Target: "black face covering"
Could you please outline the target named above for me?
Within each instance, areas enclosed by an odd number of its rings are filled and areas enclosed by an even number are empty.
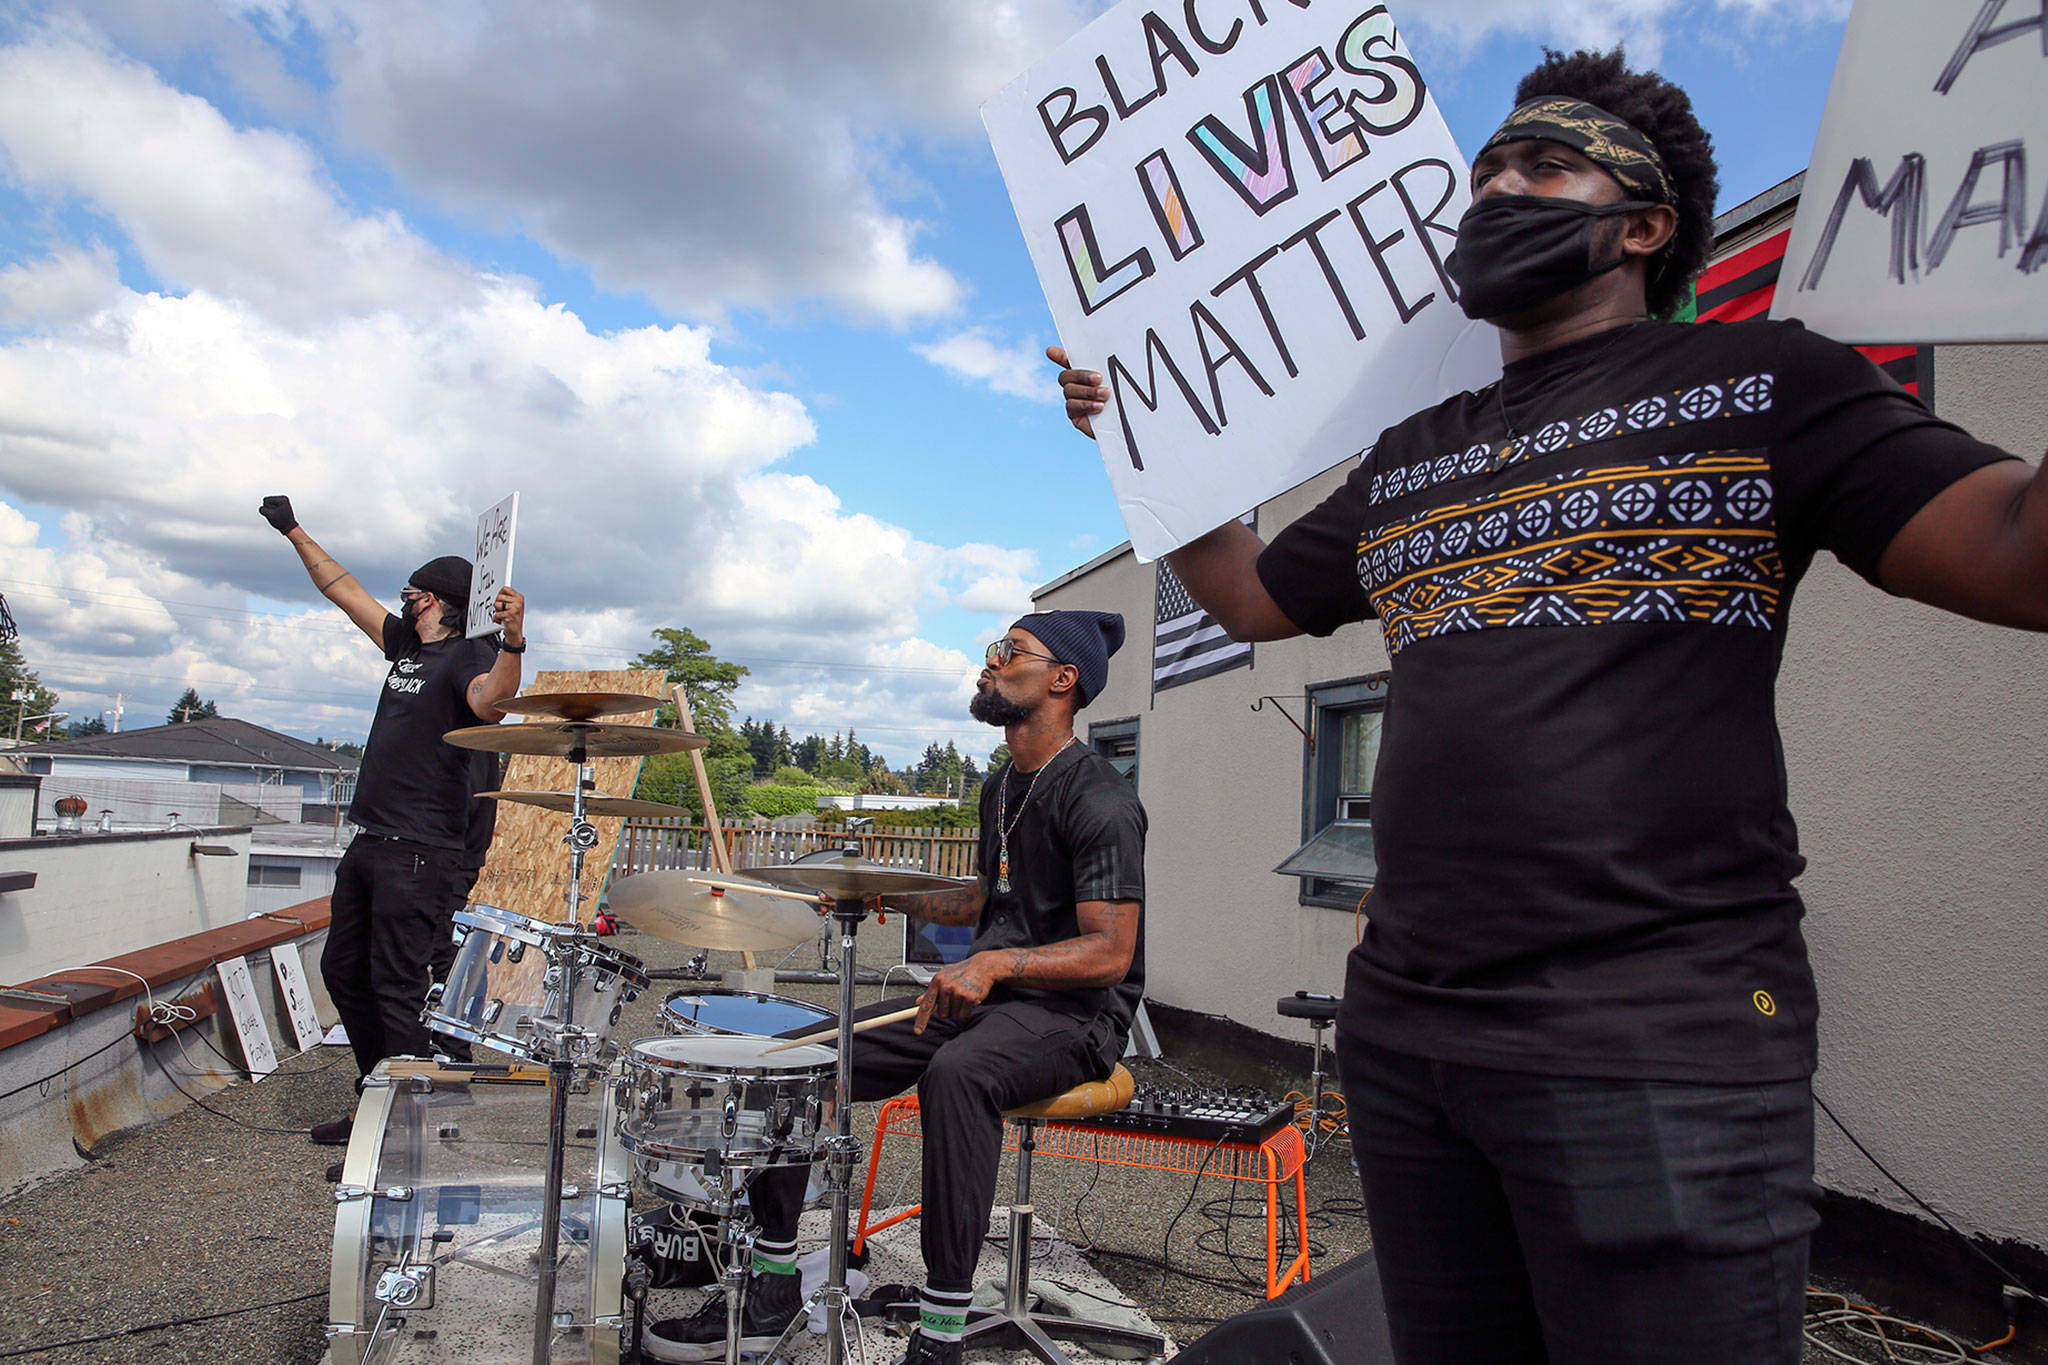
[[[1612,260],[1597,263],[1593,258],[1595,238],[1600,221],[1655,205],[1635,200],[1599,205],[1550,196],[1501,195],[1474,201],[1461,220],[1457,244],[1444,266],[1457,285],[1461,310],[1475,320],[1509,316],[1540,305],[1620,265],[1627,258],[1618,251]]]

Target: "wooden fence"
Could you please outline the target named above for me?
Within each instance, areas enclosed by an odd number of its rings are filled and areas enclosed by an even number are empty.
[[[727,826],[721,831],[734,867],[792,862],[810,853],[844,846],[850,840],[857,842],[863,859],[880,865],[966,878],[976,874],[977,829],[897,828],[854,835],[829,827],[790,829],[763,825]],[[706,870],[712,867],[708,831],[702,824],[679,820],[628,820],[624,824],[612,863],[614,878],[652,870]]]

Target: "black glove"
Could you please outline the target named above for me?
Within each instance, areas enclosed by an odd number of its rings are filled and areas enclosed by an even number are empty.
[[[288,496],[272,495],[264,498],[259,508],[259,514],[281,534],[287,534],[299,525]]]

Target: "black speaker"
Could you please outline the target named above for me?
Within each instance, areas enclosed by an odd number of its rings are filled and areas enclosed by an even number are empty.
[[[1172,1357],[1171,1365],[1391,1365],[1394,1361],[1374,1257],[1368,1252],[1289,1290],[1276,1299],[1221,1323]]]

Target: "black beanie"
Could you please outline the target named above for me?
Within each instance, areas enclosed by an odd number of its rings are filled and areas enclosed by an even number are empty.
[[[1078,610],[1028,614],[1013,622],[1012,629],[1022,629],[1036,636],[1059,662],[1076,667],[1079,673],[1077,710],[1089,704],[1107,683],[1109,657],[1119,649],[1125,638],[1124,618],[1118,613]]]
[[[410,576],[410,585],[432,593],[443,602],[466,609],[470,599],[473,570],[470,560],[455,556],[443,556],[425,563]]]

